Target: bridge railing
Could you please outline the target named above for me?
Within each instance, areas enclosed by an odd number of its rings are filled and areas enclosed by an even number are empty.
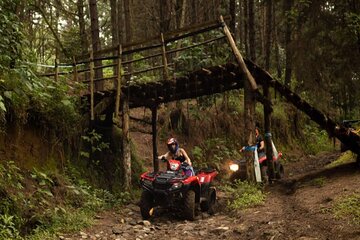
[[[189,72],[195,69],[189,69],[188,62],[185,56],[189,56],[192,54],[181,54],[187,51],[193,51],[195,47],[202,52],[200,58],[209,58],[210,52],[218,47],[220,42],[227,38],[221,28],[225,23],[218,21],[213,21],[180,29],[172,32],[164,33],[158,35],[142,41],[112,47],[95,52],[90,51],[87,55],[73,57],[72,63],[59,63],[55,60],[54,72],[39,75],[53,78],[57,81],[60,76],[64,76],[70,81],[82,83],[88,85],[88,90],[83,94],[90,94],[91,102],[91,119],[94,120],[94,93],[101,91],[112,90],[116,89],[116,105],[115,114],[118,115],[121,87],[123,85],[137,84],[137,82],[170,80],[174,79],[181,72]],[[63,66],[72,66],[72,70],[68,71],[58,71]],[[207,53],[203,52],[207,46],[211,46]],[[215,34],[209,32],[218,30]],[[198,63],[195,67],[201,67]],[[101,72],[101,74],[96,74],[96,72]],[[229,16],[224,18],[228,20]],[[184,41],[190,38],[192,40]]]

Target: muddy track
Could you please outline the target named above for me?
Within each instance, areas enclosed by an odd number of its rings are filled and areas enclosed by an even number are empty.
[[[329,170],[322,167],[327,163],[337,158],[338,154],[327,154],[318,158],[310,157],[286,165],[288,177],[270,186],[266,187],[267,199],[265,204],[253,208],[231,213],[225,210],[225,204],[228,197],[220,191],[219,196],[220,209],[217,214],[211,216],[201,212],[194,221],[185,221],[161,209],[156,212],[156,216],[149,221],[143,221],[140,216],[139,207],[135,204],[131,204],[119,210],[104,212],[97,217],[93,226],[79,233],[68,235],[62,235],[61,238],[66,239],[164,239],[174,240],[181,239],[284,239],[325,239],[360,239],[360,224],[355,224],[348,218],[336,219],[330,209],[332,205],[339,196],[347,195],[353,193],[360,193],[360,171],[355,169],[355,164],[350,164]],[[316,178],[322,178],[323,184],[319,186],[313,183]]]

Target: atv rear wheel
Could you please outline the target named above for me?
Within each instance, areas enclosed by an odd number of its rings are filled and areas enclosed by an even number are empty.
[[[277,179],[282,179],[284,176],[284,168],[282,164],[280,163],[279,162],[276,166],[276,170],[275,177]]]
[[[189,220],[194,220],[195,216],[195,193],[193,190],[189,190],[185,195],[184,200],[184,206],[183,213],[185,218]]]
[[[144,220],[146,220],[150,218],[151,216],[150,211],[153,207],[154,203],[154,200],[152,195],[149,191],[143,190],[141,197],[140,204],[140,208],[141,214]]]

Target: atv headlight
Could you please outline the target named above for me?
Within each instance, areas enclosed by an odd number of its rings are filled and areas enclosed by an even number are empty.
[[[182,188],[183,184],[182,182],[175,182],[177,183],[173,183],[172,188],[171,186],[170,190],[176,190]]]
[[[232,163],[232,165],[231,163],[229,167],[231,171],[235,172],[239,170],[239,165],[235,163]]]
[[[178,169],[179,165],[179,163],[172,163],[170,164],[170,168],[172,171],[176,171]]]

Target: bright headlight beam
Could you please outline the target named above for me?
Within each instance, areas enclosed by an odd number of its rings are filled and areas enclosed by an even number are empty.
[[[239,165],[234,163],[229,166],[229,167],[231,171],[235,172],[239,170]]]

